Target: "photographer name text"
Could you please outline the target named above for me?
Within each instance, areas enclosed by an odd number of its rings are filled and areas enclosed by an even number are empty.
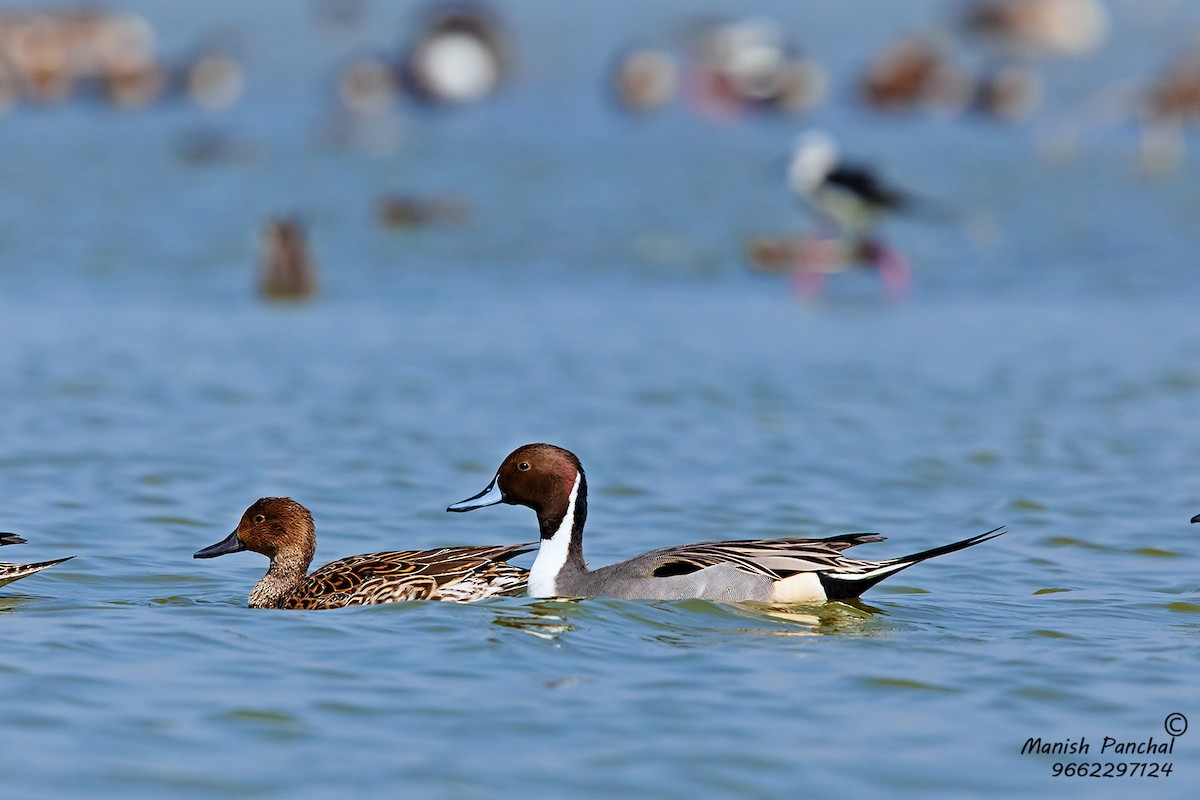
[[[1176,737],[1171,737],[1169,741],[1157,740],[1153,735],[1144,740],[1122,741],[1110,736],[1104,736],[1100,744],[1099,755],[1165,755],[1174,753]],[[1085,735],[1078,739],[1052,740],[1044,740],[1040,737],[1031,737],[1026,740],[1021,750],[1021,755],[1033,754],[1050,755],[1091,755],[1093,743],[1088,741]]]

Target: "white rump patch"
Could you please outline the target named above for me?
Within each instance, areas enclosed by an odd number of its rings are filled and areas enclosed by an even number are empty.
[[[784,604],[801,603],[824,603],[828,598],[818,576],[815,572],[802,572],[775,582],[772,587],[771,602]]]

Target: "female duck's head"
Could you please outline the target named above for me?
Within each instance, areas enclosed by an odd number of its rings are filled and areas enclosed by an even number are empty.
[[[315,528],[310,512],[302,505],[289,498],[270,497],[259,499],[245,511],[235,530],[225,539],[194,554],[194,558],[210,558],[230,553],[249,550],[263,554],[274,560],[281,554],[299,555],[306,565],[311,559],[315,550]]]

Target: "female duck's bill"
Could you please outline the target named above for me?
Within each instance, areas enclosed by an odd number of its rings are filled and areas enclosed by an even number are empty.
[[[309,510],[289,498],[261,498],[247,509],[235,530],[223,540],[195,553],[194,558],[208,558],[249,550],[269,556],[270,568],[250,593],[249,607],[317,609],[421,599],[465,602],[524,589],[529,572],[506,561],[536,547],[532,544],[446,547],[435,550],[374,553],[343,558],[307,574],[315,549],[315,527]]]
[[[663,548],[591,571],[583,560],[582,537],[587,511],[587,482],[582,466],[575,454],[550,444],[531,444],[518,448],[505,459],[490,484],[481,493],[448,507],[447,511],[467,511],[499,503],[523,505],[536,511],[541,539],[539,551],[528,580],[529,594],[536,597],[571,596],[601,596],[634,599],[706,599],[725,602],[808,603],[855,598],[880,581],[916,563],[973,546],[1003,534],[1002,528],[906,556],[880,561],[848,559],[842,552],[856,545],[884,540],[878,534],[854,533],[820,539],[797,538],[708,542]]]
[[[227,537],[219,542],[204,548],[196,552],[193,557],[197,559],[204,559],[247,550],[247,546],[239,539],[237,529]]]
[[[48,561],[23,564],[16,564],[0,563],[0,586],[3,586],[52,566],[70,560],[73,556]],[[11,533],[0,532],[0,546],[23,544],[27,541],[21,537]]]

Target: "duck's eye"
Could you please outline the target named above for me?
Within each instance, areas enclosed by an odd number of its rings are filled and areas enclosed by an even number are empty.
[[[254,523],[261,523],[265,522],[265,515],[259,514],[254,517]]]
[[[530,463],[523,461],[518,463],[517,468],[521,471],[528,471],[530,468]]]

